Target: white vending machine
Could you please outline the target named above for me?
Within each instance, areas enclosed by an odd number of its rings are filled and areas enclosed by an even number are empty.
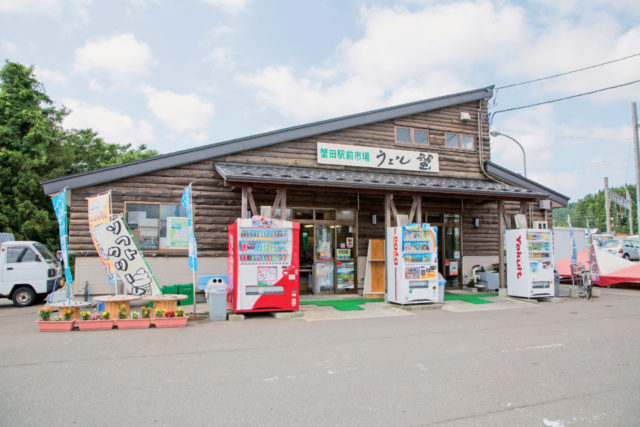
[[[386,244],[387,280],[386,300],[398,304],[412,304],[441,302],[443,298],[439,294],[439,286],[437,261],[437,228],[424,223],[416,223],[387,228]]]
[[[512,296],[531,298],[554,296],[553,238],[551,230],[533,229],[515,229],[506,231],[505,243],[507,266],[507,295]]]

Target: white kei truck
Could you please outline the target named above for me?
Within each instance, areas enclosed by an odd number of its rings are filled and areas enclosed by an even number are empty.
[[[46,296],[57,288],[62,286],[61,271],[58,260],[47,247],[41,243],[33,241],[5,241],[0,244],[0,297],[12,299],[14,305],[20,307],[28,306],[43,300]]]

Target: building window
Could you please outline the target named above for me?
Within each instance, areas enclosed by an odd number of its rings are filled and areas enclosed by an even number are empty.
[[[469,150],[473,150],[475,147],[475,140],[473,135],[469,135],[449,133],[445,133],[445,143],[446,147],[451,148],[460,148]]]
[[[125,202],[125,209],[126,220],[133,234],[142,250],[188,250],[188,228],[186,208],[179,204],[146,203],[138,202]]]
[[[428,145],[428,131],[423,129],[419,129],[404,127],[396,127],[396,143],[407,144],[424,145]]]

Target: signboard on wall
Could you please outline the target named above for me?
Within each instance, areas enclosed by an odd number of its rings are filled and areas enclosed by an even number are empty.
[[[385,148],[335,144],[317,142],[317,164],[323,164],[397,170],[429,172],[434,173],[439,173],[439,165],[438,154],[421,151],[400,150]]]

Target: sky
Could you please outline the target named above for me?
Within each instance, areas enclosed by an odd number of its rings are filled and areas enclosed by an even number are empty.
[[[66,128],[93,128],[106,142],[141,144],[165,153],[355,113],[496,85],[500,87],[587,67],[640,53],[640,7],[637,0],[440,1],[430,0],[383,1],[217,0],[0,0],[0,58],[34,66],[37,77],[54,103],[71,111],[63,123]],[[640,55],[614,63],[534,83],[499,89],[490,103],[491,129],[514,137],[526,149],[527,177],[570,197],[573,202],[602,189],[607,176],[611,187],[636,183],[631,102],[640,102],[640,83],[555,103],[506,112],[500,110],[529,105],[640,80]],[[522,175],[523,155],[515,143],[501,135],[491,139],[492,161]]]

